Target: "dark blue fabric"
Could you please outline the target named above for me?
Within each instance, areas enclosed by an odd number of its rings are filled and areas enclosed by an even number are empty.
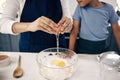
[[[60,0],[26,0],[23,10],[21,17],[21,22],[31,22],[37,19],[37,18],[41,16],[45,16],[53,20],[53,21],[57,23],[61,19],[62,15],[62,9],[61,5]],[[37,31],[35,32],[27,32],[21,33],[20,38],[19,47],[21,52],[39,52],[44,49],[52,47],[56,47],[56,39],[55,35],[53,35],[46,33],[42,31]],[[64,36],[65,35],[60,35],[60,47],[66,47],[66,42]]]
[[[99,54],[103,52],[107,51],[106,40],[100,41],[91,41],[80,38],[79,41],[79,53],[83,53],[94,54]]]

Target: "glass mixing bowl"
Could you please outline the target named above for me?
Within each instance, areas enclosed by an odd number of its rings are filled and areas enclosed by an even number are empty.
[[[99,55],[100,69],[100,80],[120,80],[120,55],[119,55],[114,51],[109,51],[107,52],[102,53]]]
[[[55,48],[50,48],[46,49],[40,52],[37,56],[37,61],[39,69],[40,74],[45,78],[49,80],[65,80],[71,77],[72,75],[75,71],[77,63],[78,58],[75,52],[72,51],[68,49],[62,48],[57,48],[59,49]],[[62,56],[62,55],[66,55],[67,54],[72,54],[71,56],[67,57]]]
[[[120,66],[120,55],[116,54],[118,53],[114,51],[110,51],[102,53],[99,55],[99,61],[104,64],[114,67],[116,67]]]

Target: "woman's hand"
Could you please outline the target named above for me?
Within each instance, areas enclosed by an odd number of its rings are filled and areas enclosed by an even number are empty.
[[[58,24],[55,23],[55,22],[48,18],[43,16],[40,17],[34,21],[32,22],[17,22],[12,25],[12,26],[13,33],[17,34],[15,33],[20,33],[29,31],[34,32],[40,30],[46,32],[50,34],[54,34],[61,33],[63,34],[64,32],[72,30],[71,29],[71,22],[70,18],[65,17],[60,20]]]
[[[72,27],[72,23],[71,19],[67,17],[64,17],[59,21],[58,26],[58,32],[63,34],[63,33],[71,31]]]
[[[30,31],[34,32],[38,30],[41,30],[50,34],[56,34],[57,32],[57,24],[50,19],[46,17],[42,16],[41,17],[34,21],[35,22],[30,23],[29,28],[28,26],[28,31]]]

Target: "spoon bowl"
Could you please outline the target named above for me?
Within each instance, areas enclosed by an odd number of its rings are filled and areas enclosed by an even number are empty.
[[[23,70],[21,68],[21,56],[19,56],[18,65],[16,69],[15,69],[13,73],[13,77],[18,78],[22,76],[23,74]]]

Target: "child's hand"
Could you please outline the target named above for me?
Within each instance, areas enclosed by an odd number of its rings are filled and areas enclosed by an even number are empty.
[[[65,52],[63,54],[63,52],[59,54],[60,57],[65,58],[71,58],[74,54],[69,51]]]

